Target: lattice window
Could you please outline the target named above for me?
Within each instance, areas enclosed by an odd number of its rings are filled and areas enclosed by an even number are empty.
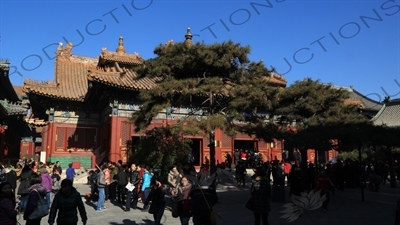
[[[268,149],[268,145],[270,145],[270,143],[266,143],[265,141],[258,141],[258,149],[259,151],[263,150],[267,150]]]
[[[227,148],[231,148],[232,146],[232,138],[226,134],[224,133],[222,136],[222,144],[225,149],[225,147]]]
[[[23,155],[20,157],[23,157],[27,155],[28,155],[29,149],[29,147],[25,146],[23,146],[22,149]]]
[[[122,122],[121,127],[121,141],[120,146],[126,146],[128,141],[130,141],[131,136],[130,131],[130,127],[132,126],[128,123],[124,122]]]
[[[85,142],[86,140],[86,130],[88,129],[82,128],[78,128],[76,129],[75,138],[75,145],[74,147],[81,150],[85,150],[86,148]]]
[[[66,148],[65,144],[66,140],[66,129],[64,128],[56,128],[56,148],[59,149],[64,149]]]
[[[78,140],[74,139],[78,137],[75,137],[76,128],[67,128],[67,150],[70,149],[75,148],[76,146],[75,142]]]
[[[276,140],[275,142],[277,150],[278,149],[282,149],[282,141],[281,140]]]

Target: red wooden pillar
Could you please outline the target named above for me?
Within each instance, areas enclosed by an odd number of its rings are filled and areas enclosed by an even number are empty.
[[[4,130],[3,126],[0,125],[0,152],[1,150],[0,155],[0,159],[3,159],[5,155],[4,153],[5,147],[6,149],[5,142],[5,128]]]
[[[111,140],[110,151],[109,150],[110,154],[109,157],[110,161],[115,162],[117,162],[119,159],[119,141],[120,137],[118,135],[119,131],[118,133],[118,117],[116,116],[112,116],[111,121],[111,129],[110,136]]]
[[[96,168],[97,162],[96,163],[97,159],[96,155],[92,155],[91,161],[92,160],[91,164],[91,168]]]
[[[46,152],[46,162],[48,162],[55,148],[55,139],[56,133],[54,128],[54,124],[55,123],[51,122],[46,126],[48,126],[47,129],[43,129],[48,131],[44,134],[42,133],[42,141],[45,140],[45,141],[46,142],[42,143],[42,147],[44,147]],[[46,136],[45,139],[43,136]]]
[[[225,161],[224,160],[222,156],[221,148],[222,138],[223,131],[221,129],[217,128],[215,130],[215,143],[213,144],[216,144],[215,151],[216,157],[216,164],[217,162],[221,163]]]

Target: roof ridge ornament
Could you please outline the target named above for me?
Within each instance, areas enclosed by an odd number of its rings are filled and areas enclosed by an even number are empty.
[[[118,46],[116,50],[117,53],[123,55],[121,54],[125,54],[126,52],[125,48],[124,47],[123,37],[121,36],[120,35]]]
[[[62,46],[62,42],[58,42],[58,46],[56,51],[56,55],[58,55],[62,54],[62,50],[63,50]]]
[[[191,35],[191,30],[189,26],[187,29],[187,33],[185,35],[185,39],[186,37],[185,43],[188,45],[192,45],[193,43],[192,39],[193,37],[192,33]]]
[[[72,55],[71,51],[73,47],[73,44],[70,42],[68,42],[66,47],[65,48],[61,47],[63,46],[63,43],[61,42],[59,42],[59,44],[57,48],[56,53],[57,57],[61,57],[67,59],[69,59]]]
[[[168,41],[167,41],[165,45],[166,46],[174,45],[174,41],[172,39]]]

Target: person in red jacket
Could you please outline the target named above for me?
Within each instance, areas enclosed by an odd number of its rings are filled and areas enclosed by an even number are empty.
[[[285,161],[283,165],[284,173],[284,180],[285,178],[288,182],[289,183],[289,174],[291,170],[292,164],[287,161]],[[289,186],[289,184],[287,185]]]
[[[240,155],[243,166],[244,164],[244,166],[246,170],[248,165],[247,162],[247,152],[244,150],[242,150]]]
[[[319,174],[317,176],[316,174],[315,183],[315,190],[321,190],[320,194],[321,194],[322,197],[325,193],[326,194],[326,198],[323,203],[322,206],[322,207],[325,213],[327,211],[327,207],[329,203],[330,197],[330,193],[329,189],[334,187],[328,175],[327,176],[324,169],[321,169]]]

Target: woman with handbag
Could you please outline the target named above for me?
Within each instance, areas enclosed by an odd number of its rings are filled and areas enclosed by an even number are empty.
[[[181,179],[181,183],[182,184],[178,185],[177,190],[173,190],[171,193],[172,197],[174,197],[176,202],[176,209],[178,213],[178,215],[180,219],[181,225],[188,225],[189,223],[190,217],[192,216],[191,209],[191,199],[189,196],[192,186],[189,182],[188,178],[184,176]]]
[[[19,209],[20,211],[24,211],[26,207],[29,194],[28,189],[30,187],[31,183],[31,179],[33,172],[29,165],[27,164],[25,164],[25,165],[22,169],[19,176],[18,175],[17,179],[20,179],[20,184],[17,191],[17,195],[21,196],[20,197]]]
[[[49,207],[46,200],[45,199],[47,192],[46,188],[41,185],[42,180],[40,175],[33,173],[30,182],[31,186],[28,189],[29,195],[26,208],[23,217],[25,221],[26,219],[26,225],[40,225],[40,224],[42,217],[48,214]],[[42,206],[44,205],[42,204],[46,204],[47,208]]]
[[[151,180],[151,189],[150,193],[146,199],[144,205],[148,205],[151,200],[151,204],[148,212],[153,215],[154,221],[154,225],[159,225],[161,224],[161,220],[164,213],[165,207],[165,200],[166,190],[162,185],[160,181],[154,176],[153,176]]]

